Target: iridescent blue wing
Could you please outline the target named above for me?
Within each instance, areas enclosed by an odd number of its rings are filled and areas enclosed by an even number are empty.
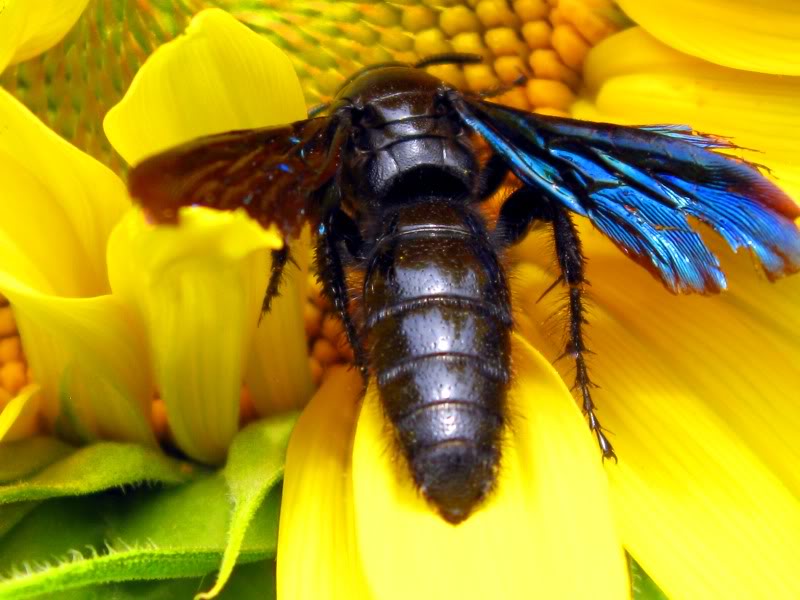
[[[578,214],[585,216],[632,258],[649,269],[673,292],[716,292],[727,286],[717,258],[712,254],[688,219],[693,217],[714,229],[734,250],[749,248],[772,280],[800,269],[800,231],[794,222],[800,215],[798,205],[749,163],[714,151],[735,146],[723,139],[694,134],[690,128],[682,126],[629,127],[536,115],[464,96],[450,98],[465,123],[484,138],[494,150],[504,157],[519,180]]]
[[[286,236],[296,236],[306,222],[316,225],[320,208],[314,199],[314,192],[332,178],[338,166],[344,130],[330,117],[320,117],[281,126],[229,132],[202,137],[148,158],[131,169],[128,179],[129,192],[155,222],[175,222],[180,207],[199,205],[224,210],[244,209],[263,226],[276,225]]]

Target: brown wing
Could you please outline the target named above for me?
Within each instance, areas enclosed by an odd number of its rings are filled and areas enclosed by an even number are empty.
[[[312,194],[330,180],[338,167],[342,135],[337,135],[337,123],[329,117],[320,117],[282,126],[259,129],[236,131],[203,137],[146,159],[131,170],[128,179],[130,193],[143,208],[150,218],[159,223],[175,223],[180,207],[199,205],[224,210],[244,209],[265,227],[275,224],[287,236],[296,236],[306,221],[315,225],[321,215]]]

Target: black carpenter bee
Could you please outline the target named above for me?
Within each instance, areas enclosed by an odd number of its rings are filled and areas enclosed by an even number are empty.
[[[359,368],[377,384],[383,406],[417,486],[448,522],[459,523],[486,497],[496,481],[510,375],[511,304],[500,253],[524,237],[534,222],[546,222],[552,229],[561,277],[555,282],[568,288],[567,355],[575,361],[575,389],[605,458],[615,454],[595,415],[585,359],[584,322],[584,260],[572,213],[586,217],[629,256],[646,267],[673,292],[718,292],[727,285],[718,261],[686,218],[692,217],[716,230],[733,249],[749,248],[771,280],[800,269],[800,233],[794,221],[800,214],[798,206],[750,164],[712,151],[733,146],[729,142],[677,126],[627,127],[536,115],[489,102],[484,97],[459,91],[423,70],[431,64],[478,62],[479,57],[443,54],[414,64],[390,63],[367,67],[347,80],[321,116],[281,126],[207,136],[145,160],[130,172],[129,190],[156,222],[176,222],[179,207],[196,204],[225,210],[243,209],[264,226],[277,225],[289,242],[308,223],[316,234],[316,270],[326,293],[343,322]],[[495,192],[511,171],[520,185],[504,202],[492,232],[477,208]],[[363,323],[353,322],[344,270],[350,265],[363,271]],[[288,245],[276,252],[263,310],[268,310],[289,255]],[[481,161],[473,143],[479,135],[492,152]]]

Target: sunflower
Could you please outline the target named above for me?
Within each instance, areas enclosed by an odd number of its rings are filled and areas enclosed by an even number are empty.
[[[196,578],[220,569],[210,594],[263,597],[273,585],[270,561],[277,550],[277,593],[281,598],[592,598],[659,597],[640,565],[669,598],[795,598],[800,590],[799,420],[795,411],[800,325],[794,310],[798,279],[766,283],[748,260],[708,238],[728,277],[731,289],[717,297],[674,297],[597,232],[580,223],[592,294],[590,334],[595,400],[621,460],[605,465],[567,386],[573,375],[562,361],[558,294],[534,302],[556,277],[546,233],[535,232],[511,254],[516,327],[511,429],[497,494],[457,528],[442,521],[421,499],[394,460],[374,389],[359,403],[361,381],[352,369],[329,367],[316,394],[312,370],[334,359],[318,351],[309,365],[302,325],[308,268],[301,245],[295,270],[271,316],[257,329],[256,319],[278,233],[261,229],[242,215],[189,209],[177,229],[153,227],[130,204],[119,176],[53,134],[7,91],[0,90],[0,166],[8,202],[2,224],[0,290],[10,300],[34,381],[28,384],[20,351],[9,350],[13,388],[0,417],[3,519],[0,525],[0,563],[10,577],[0,583],[0,596],[26,597],[47,592],[184,596],[213,586]],[[219,10],[199,14],[184,35],[151,55],[104,124],[111,146],[81,132],[95,128],[78,95],[60,108],[30,77],[38,72],[69,95],[50,54],[8,70],[1,82],[63,134],[113,168],[131,162],[200,134],[302,120],[307,102],[324,101],[358,61],[405,60],[444,51],[477,52],[488,60],[472,69],[439,68],[438,75],[471,90],[508,87],[501,100],[526,109],[623,123],[674,122],[734,138],[743,157],[768,166],[780,185],[799,198],[795,143],[800,83],[794,80],[797,17],[788,3],[764,6],[745,1],[695,16],[694,3],[618,3],[638,25],[610,35],[628,22],[617,7],[601,0],[403,4],[298,3],[290,9],[229,6],[249,28]],[[0,17],[0,31],[18,32],[0,50],[0,61],[21,61],[55,43],[80,16],[85,0],[48,14],[12,2]],[[93,101],[107,103],[126,87],[114,78],[179,29],[194,5],[187,2],[169,18],[150,6],[126,14],[135,43],[116,44],[126,68],[89,63],[86,69],[108,69],[112,89]],[[55,53],[69,73],[77,32],[117,31],[103,2],[95,2]],[[239,432],[247,411],[265,417]],[[264,36],[290,51],[292,65]],[[293,411],[310,399],[296,423]],[[519,86],[519,72],[535,75]]]

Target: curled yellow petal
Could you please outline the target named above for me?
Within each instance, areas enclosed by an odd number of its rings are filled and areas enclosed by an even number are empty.
[[[607,39],[591,51],[586,63],[587,82],[594,96],[591,102],[580,103],[572,109],[576,117],[628,124],[667,123],[688,124],[700,131],[729,137],[742,149],[735,152],[745,159],[769,167],[778,184],[796,198],[800,198],[800,148],[796,142],[800,133],[800,78],[780,77],[734,70],[710,64],[679,53],[662,45],[640,29],[632,29]]]
[[[6,240],[5,246],[9,251],[13,248],[20,260],[0,262],[0,269],[44,292],[67,296],[87,296],[103,294],[109,291],[104,259],[107,237],[129,203],[123,183],[108,169],[57,136],[8,93],[0,88],[0,180],[3,186],[3,200],[0,204],[0,236]]]
[[[0,442],[8,442],[32,436],[38,431],[37,419],[40,387],[35,384],[29,384],[5,405],[0,412]]]
[[[56,136],[9,94],[0,89],[0,178],[3,182],[3,200],[0,204],[0,290],[11,302],[35,380],[42,386],[39,403],[47,424],[75,440],[90,440],[100,437],[154,443],[149,426],[149,382],[143,349],[123,307],[110,296],[104,256],[109,232],[129,202],[122,182],[109,170]]]
[[[114,292],[134,306],[145,330],[154,365],[157,385],[166,406],[171,429],[180,448],[195,459],[212,463],[220,462],[238,428],[239,399],[246,353],[251,345],[269,272],[270,250],[281,247],[283,241],[275,232],[265,230],[243,212],[222,212],[201,208],[189,208],[181,211],[180,226],[153,226],[146,223],[139,211],[131,211],[112,234],[108,252],[109,274]]]
[[[601,423],[609,430],[620,462],[607,468],[615,514],[624,545],[670,598],[694,598],[700,590],[708,598],[791,598],[800,595],[800,482],[795,465],[800,461],[800,419],[796,410],[796,390],[800,375],[800,326],[795,309],[800,280],[795,277],[773,284],[763,280],[746,256],[735,256],[713,241],[731,285],[730,291],[715,297],[673,295],[589,226],[581,228],[593,301],[589,307],[590,375],[599,386],[594,395]],[[548,356],[557,356],[561,342],[539,326],[558,308],[557,293],[542,302],[526,304],[528,318],[520,323],[527,334],[536,329]],[[549,268],[527,264],[518,274],[520,298],[536,298],[554,280]],[[520,250],[526,259],[548,265],[549,256],[533,243]],[[570,366],[559,363],[566,378]]]
[[[800,75],[800,12],[796,0],[704,0],[700,2],[693,0],[672,0],[668,2],[655,2],[651,0],[619,0],[619,4],[629,16],[651,34],[669,46],[711,62],[738,69],[782,75]]]
[[[2,72],[11,61],[21,40],[24,29],[25,19],[23,0],[12,0],[4,5],[3,10],[0,14],[0,72]]]
[[[369,600],[371,596],[366,588],[356,546],[351,469],[352,444],[362,384],[357,370],[338,368],[332,370],[297,422],[287,452],[280,519],[277,561],[277,597],[296,600],[318,600],[322,598],[333,600]]]
[[[622,547],[614,528],[600,455],[586,425],[566,387],[550,365],[526,343],[517,338],[514,351],[515,382],[510,398],[513,421],[496,493],[478,511],[456,527],[445,522],[417,493],[393,447],[374,389],[367,395],[355,439],[353,472],[358,544],[367,579],[375,596],[384,600],[426,597],[442,599],[529,598],[627,598],[629,589]]]
[[[128,163],[135,164],[145,157],[199,136],[231,130],[253,128],[290,122],[306,118],[305,104],[299,82],[288,57],[266,38],[255,33],[222,10],[212,9],[200,12],[192,21],[184,35],[160,47],[146,62],[136,75],[126,95],[105,117],[104,128],[108,139]]]
[[[87,5],[88,0],[38,0],[34,2],[29,0],[5,0],[0,7],[0,73],[8,64],[26,60],[46,50],[59,42],[74,24]]]
[[[713,66],[695,57],[679,52],[660,42],[640,27],[632,27],[607,38],[592,48],[587,56],[584,69],[584,82],[591,93],[596,94],[604,83],[617,76],[641,72],[653,72],[682,70],[688,72],[695,70],[713,68]]]
[[[155,444],[149,421],[151,383],[143,340],[132,325],[128,311],[117,299],[109,295],[90,298],[64,298],[40,293],[21,284],[10,277],[0,274],[0,291],[11,301],[35,381],[41,386],[40,408],[50,427],[70,439],[84,442],[102,438]]]

